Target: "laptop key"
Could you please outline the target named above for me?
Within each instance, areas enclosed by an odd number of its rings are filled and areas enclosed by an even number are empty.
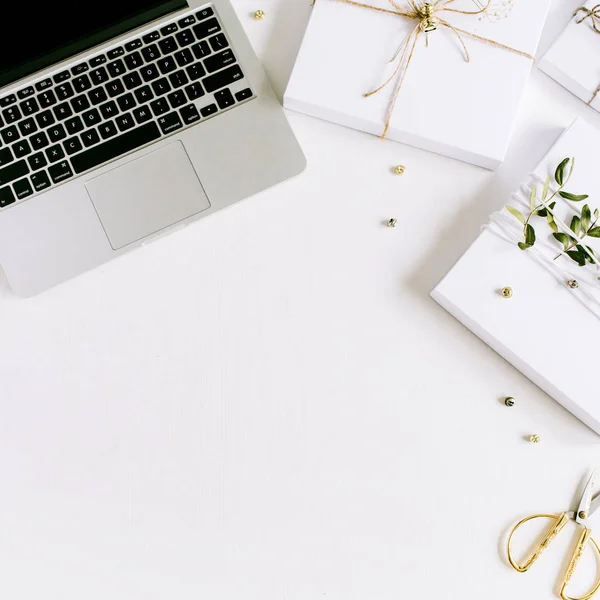
[[[135,126],[135,121],[132,115],[127,114],[125,115],[121,115],[115,120],[118,127],[120,131],[127,131]]]
[[[33,194],[33,189],[28,179],[27,178],[19,180],[13,183],[13,189],[17,199],[21,199]]]
[[[145,44],[148,44],[157,40],[161,37],[158,31],[154,31],[144,35],[142,39]]]
[[[199,120],[200,120],[200,115],[194,104],[189,104],[189,105],[179,110],[185,124],[189,125]]]
[[[73,173],[69,164],[65,159],[59,163],[49,167],[48,171],[52,180],[55,184],[59,183],[73,176]]]
[[[65,157],[65,153],[60,143],[50,147],[45,150],[46,155],[49,161],[49,162],[53,163],[58,161]]]
[[[212,53],[207,41],[203,41],[198,43],[191,47],[192,52],[193,50],[194,56],[198,59],[200,59],[210,55]]]
[[[77,65],[71,69],[71,73],[75,76],[79,75],[89,69],[89,67],[87,63],[82,63],[78,65]]]
[[[160,57],[160,52],[158,47],[156,44],[152,44],[144,48],[143,48],[141,52],[146,62],[152,62]]]
[[[209,73],[213,73],[227,66],[236,62],[236,59],[233,53],[229,48],[212,56],[208,58],[204,61],[204,65]]]
[[[220,31],[222,30],[216,18],[212,18],[199,23],[192,28],[195,34],[197,39],[200,40]]]
[[[22,111],[25,116],[34,114],[39,111],[39,107],[35,99],[36,98],[30,98],[20,103],[20,107]]]
[[[184,47],[194,43],[196,41],[194,35],[191,30],[183,30],[176,34],[177,41],[181,47]]]
[[[246,88],[246,89],[240,91],[235,94],[235,97],[238,102],[241,102],[253,96],[253,92],[250,88]]]
[[[161,136],[159,129],[155,122],[150,122],[101,144],[93,147],[73,157],[72,160],[73,168],[77,174],[81,173],[136,149],[160,138]]]
[[[115,102],[112,100],[100,106],[100,111],[105,119],[109,119],[117,115],[119,111]]]
[[[232,93],[229,89],[224,89],[214,94],[215,99],[221,110],[229,107],[235,104],[235,100]]]
[[[11,188],[9,187],[0,188],[0,208],[3,208],[15,202],[15,198]]]
[[[163,39],[159,41],[159,45],[160,49],[163,54],[168,54],[177,50],[178,48],[177,42],[173,36],[168,37]]]
[[[117,100],[120,110],[124,112],[130,110],[136,106],[136,102],[132,93],[128,93],[119,97]]]
[[[117,47],[107,52],[108,60],[113,59],[124,54],[125,52],[124,48],[122,47]]]
[[[205,93],[200,82],[196,82],[186,87],[185,90],[189,99],[193,101],[194,100],[205,95]]]
[[[89,90],[92,86],[90,79],[86,74],[80,76],[73,79],[72,83],[74,88],[76,92],[80,93]]]
[[[59,83],[64,81],[70,78],[72,74],[68,71],[63,71],[53,76],[53,79],[55,83]]]
[[[141,47],[142,45],[142,41],[143,40],[137,39],[125,44],[125,49],[127,52],[131,52],[131,51]]]
[[[157,80],[152,83],[152,88],[156,96],[159,96],[167,93],[171,91],[171,87],[167,78],[163,77],[163,78]]]
[[[18,123],[19,130],[23,136],[26,136],[36,132],[38,128],[33,118],[28,118]]]
[[[78,133],[84,129],[84,125],[80,117],[76,116],[66,121],[65,124],[67,131],[70,135],[74,135]]]
[[[168,95],[169,103],[170,101],[171,107],[175,109],[187,103],[187,99],[183,91],[179,90]]]
[[[41,91],[45,90],[53,85],[53,84],[52,80],[48,78],[48,79],[43,80],[35,84],[35,87],[38,92]]]
[[[165,98],[160,98],[150,103],[150,105],[155,116],[159,116],[169,111],[170,109],[168,102]]]
[[[150,110],[148,106],[140,107],[133,111],[133,114],[138,124],[141,124],[151,119],[152,115]]]
[[[151,81],[159,76],[159,72],[154,64],[151,64],[146,66],[141,69],[142,78],[147,82]]]
[[[140,88],[135,91],[135,95],[137,100],[140,104],[152,100],[154,96],[150,87],[146,85],[146,86]]]
[[[120,58],[116,60],[107,64],[107,68],[109,73],[110,73],[111,77],[118,77],[125,73],[126,69],[124,63]]]
[[[100,67],[90,72],[90,78],[94,85],[100,85],[108,81],[109,77],[108,73],[104,67]]]
[[[81,136],[84,146],[87,148],[95,144],[100,142],[100,138],[97,131],[95,129],[91,129],[81,134]]]
[[[143,60],[139,52],[135,51],[128,55],[124,58],[125,63],[130,70],[137,69],[143,65]]]
[[[209,8],[204,9],[196,13],[196,17],[199,21],[202,20],[206,19],[211,16],[215,14],[214,13],[213,9],[209,7]]]
[[[29,138],[33,149],[38,150],[45,147],[49,145],[48,139],[45,133],[42,131]]]
[[[177,24],[173,23],[167,25],[163,27],[160,31],[163,36],[167,36],[177,31],[179,29],[178,28]]]
[[[40,172],[33,173],[30,178],[34,188],[36,192],[42,191],[47,188],[51,185],[49,177],[45,171],[38,171]]]
[[[109,99],[104,88],[99,87],[92,90],[88,93],[89,99],[90,97],[91,104],[95,106]]]
[[[103,123],[98,128],[101,136],[103,139],[107,139],[116,135],[117,135],[117,129],[115,125],[111,120],[107,122]]]
[[[17,94],[19,99],[23,99],[27,98],[32,95],[35,94],[35,90],[33,86],[29,86],[18,91]]]
[[[178,21],[178,23],[179,27],[184,28],[189,26],[195,23],[196,21],[195,17],[192,15],[190,15]]]
[[[108,83],[105,87],[107,91],[109,96],[112,98],[124,92],[125,90],[123,83],[119,80],[115,80]]]
[[[23,177],[29,173],[29,168],[25,159],[20,160],[0,169],[0,187],[15,180]]]
[[[18,120],[22,117],[20,110],[17,106],[11,106],[2,111],[2,115],[6,123],[9,124],[14,122]],[[16,102],[16,96],[12,96],[15,98]]]
[[[98,67],[98,66],[107,62],[107,57],[104,55],[99,55],[89,60],[89,64],[91,68],[93,68]]]
[[[100,114],[97,109],[94,108],[82,114],[83,121],[87,127],[91,127],[96,125],[101,122],[101,118]]]
[[[243,78],[244,76],[239,66],[240,65],[233,65],[205,78],[203,82],[205,88],[208,93],[211,93],[221,88],[229,85]]]
[[[54,88],[59,101],[65,100],[74,96],[75,93],[71,85],[68,81]]]
[[[0,135],[5,144],[9,144],[19,139],[20,135],[15,124],[0,131]]]
[[[51,142],[57,142],[67,137],[67,134],[62,124],[57,124],[47,130],[48,136]]]
[[[12,162],[13,158],[12,154],[9,148],[2,148],[4,149],[0,149],[0,167],[1,167],[11,162]]]
[[[189,81],[184,71],[180,70],[171,74],[169,77],[169,79],[174,88],[177,88],[187,84]]]
[[[40,152],[32,155],[27,159],[32,170],[38,170],[46,166],[47,162],[46,158],[42,152]]]
[[[36,115],[36,120],[40,128],[44,128],[54,124],[55,120],[53,113],[49,110],[46,110]]]
[[[54,107],[53,111],[55,115],[58,120],[63,120],[72,116],[73,112],[68,102],[64,102]]]
[[[207,117],[212,115],[218,112],[218,108],[216,104],[211,104],[201,109],[201,114],[203,117]]]
[[[186,48],[186,49],[176,52],[174,56],[177,62],[180,67],[184,67],[194,62],[193,56],[190,50]]]
[[[31,153],[32,151],[28,141],[24,139],[17,142],[12,146],[12,150],[16,158],[21,158]]]
[[[142,84],[142,80],[137,72],[133,72],[128,74],[123,77],[123,79],[125,86],[128,90],[134,89]]]
[[[79,151],[83,148],[82,144],[79,138],[76,136],[69,139],[63,143],[63,145],[68,155],[71,155]]]
[[[172,57],[165,57],[157,62],[159,69],[162,74],[166,74],[171,72],[177,69],[177,65],[175,61]]]
[[[90,108],[90,103],[87,97],[83,94],[76,97],[71,100],[71,104],[75,112],[79,113]]]
[[[194,81],[206,75],[206,72],[201,63],[197,62],[187,67],[187,73],[190,79],[190,80]]]

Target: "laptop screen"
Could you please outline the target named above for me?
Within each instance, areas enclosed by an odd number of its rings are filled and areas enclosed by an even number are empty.
[[[24,77],[144,24],[176,10],[189,7],[186,0],[103,0],[91,3],[84,0],[29,2],[21,0],[12,0],[1,7],[0,16],[3,24],[0,39],[0,87]]]

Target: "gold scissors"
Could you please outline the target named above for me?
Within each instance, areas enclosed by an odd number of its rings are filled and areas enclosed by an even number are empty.
[[[507,541],[507,554],[510,565],[517,571],[521,573],[528,571],[539,557],[570,520],[574,521],[583,528],[561,584],[560,595],[561,600],[589,600],[600,588],[600,577],[591,591],[582,597],[574,598],[567,595],[566,590],[588,542],[592,544],[600,557],[600,548],[595,540],[591,536],[592,530],[586,525],[589,519],[600,506],[600,492],[593,496],[593,490],[596,473],[594,469],[584,489],[577,511],[563,512],[557,515],[547,514],[535,514],[521,520],[512,528]],[[537,547],[526,561],[521,566],[514,558],[511,551],[511,543],[513,536],[518,529],[527,522],[539,518],[551,519],[553,524]]]

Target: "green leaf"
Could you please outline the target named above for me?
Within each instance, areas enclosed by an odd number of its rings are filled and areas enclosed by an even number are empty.
[[[523,214],[517,209],[508,205],[504,208],[516,218],[523,224],[525,224],[525,218]]]
[[[586,199],[590,196],[586,194],[578,195],[577,195],[562,191],[560,191],[559,194],[562,197],[566,199],[574,202],[578,202]]]
[[[578,216],[574,216],[572,219],[570,227],[574,234],[578,236],[581,234],[581,220]]]
[[[571,250],[566,253],[571,259],[578,263],[579,266],[581,267],[585,266],[586,262],[586,255],[583,253],[577,250]]]
[[[536,205],[537,192],[537,188],[538,187],[534,186],[531,191],[529,200],[530,208],[530,212],[531,210],[532,212]]]
[[[590,236],[596,238],[600,238],[600,227],[594,227],[588,231],[588,236]]]
[[[556,183],[560,186],[562,186],[564,181],[564,171],[570,160],[569,158],[565,158],[558,166],[555,173],[555,179]]]
[[[528,224],[527,224],[525,228],[525,241],[527,244],[534,245],[536,240],[536,236],[535,231],[532,225]]]
[[[591,211],[589,205],[585,204],[582,209],[581,216],[581,224],[584,232],[588,232],[587,231],[590,225],[591,219]]]
[[[548,215],[547,209],[545,208],[544,208],[537,210],[535,214],[540,217],[547,217]]]
[[[600,217],[600,211],[597,207],[594,211],[594,218],[597,219]]]
[[[519,241],[518,246],[521,250],[526,250],[532,247],[532,246],[533,245],[522,242],[520,242]]]
[[[557,232],[553,233],[553,237],[558,241],[563,244],[565,250],[568,248],[571,243],[571,238],[567,235],[563,233],[555,233]]]
[[[590,262],[592,264],[596,264],[597,261],[595,260],[594,255],[594,251],[591,247],[587,246],[585,247],[587,250],[587,254],[586,252],[588,262]]]
[[[542,201],[545,201],[547,197],[551,180],[550,176],[549,175],[546,179],[543,190],[542,195]]]

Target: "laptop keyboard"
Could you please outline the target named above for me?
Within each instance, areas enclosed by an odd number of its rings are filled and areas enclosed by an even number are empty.
[[[0,209],[66,181],[152,142],[197,123],[254,97],[251,88],[239,83],[244,75],[228,40],[212,8],[207,7],[94,57],[0,99]]]

